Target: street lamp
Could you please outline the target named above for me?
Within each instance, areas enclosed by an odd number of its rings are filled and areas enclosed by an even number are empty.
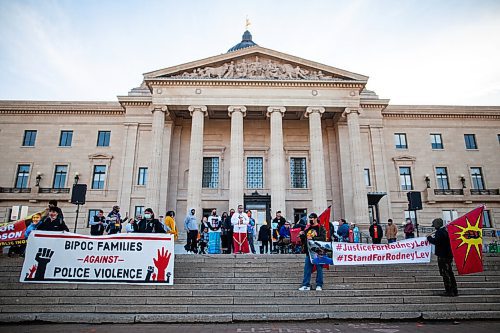
[[[429,174],[426,174],[424,179],[425,179],[426,184],[427,188],[428,188],[432,187],[430,185],[430,181]]]
[[[36,187],[39,187],[41,179],[42,179],[42,175],[41,172],[37,172],[36,181]]]
[[[74,181],[75,186],[77,183],[78,185],[79,177],[80,179],[79,175],[79,172],[75,172]]]

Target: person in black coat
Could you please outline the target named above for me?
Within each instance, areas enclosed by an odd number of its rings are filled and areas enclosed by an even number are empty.
[[[433,219],[432,225],[436,228],[434,235],[429,235],[427,239],[430,243],[435,245],[435,254],[438,258],[438,265],[441,277],[442,276],[445,288],[445,293],[440,296],[454,297],[458,295],[457,285],[452,268],[453,255],[449,237],[446,227],[443,227],[443,221],[441,218]]]
[[[98,215],[94,216],[93,221],[90,222],[90,232],[92,236],[102,236],[104,233],[106,225],[106,217],[105,219],[103,210],[99,210],[99,211]]]
[[[46,217],[44,221],[40,223],[39,224],[36,229],[37,230],[50,231],[65,231],[69,232],[69,230],[64,221],[58,216],[59,214],[59,209],[56,207],[51,207],[50,209],[49,207],[48,217]]]
[[[383,236],[383,232],[382,228],[375,219],[369,229],[369,231],[370,235],[372,239],[373,244],[381,244],[381,240]]]
[[[231,254],[233,246],[233,227],[231,222],[232,216],[235,212],[234,209],[230,209],[230,213],[224,218],[224,214],[223,212],[222,219],[222,229],[221,227],[222,232],[221,239],[222,243],[222,247],[223,253],[227,254]]]
[[[134,232],[141,233],[166,233],[164,226],[158,219],[156,219],[153,211],[150,207],[144,210],[144,217],[138,223],[134,223]]]
[[[260,254],[268,253],[269,249],[269,244],[271,241],[271,232],[266,222],[263,222],[262,226],[260,227],[258,237],[258,241],[261,242],[260,247]]]

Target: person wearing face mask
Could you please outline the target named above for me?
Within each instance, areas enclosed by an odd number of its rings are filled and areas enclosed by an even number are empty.
[[[323,226],[319,224],[318,217],[316,213],[311,213],[309,216],[310,221],[309,225],[305,230],[300,232],[299,235],[302,241],[306,254],[304,268],[304,273],[302,285],[299,289],[301,291],[307,291],[311,290],[310,282],[314,264],[311,263],[308,242],[309,240],[316,241],[327,241],[326,230]],[[316,283],[316,291],[321,291],[323,286],[323,269],[322,265],[315,265],[317,270]]]
[[[233,227],[231,221],[232,217],[234,214],[234,209],[230,209],[230,211],[224,218],[224,214],[223,212],[222,225],[222,247],[223,253],[227,254],[231,254],[233,247]]]
[[[217,214],[217,209],[213,208],[211,214],[208,218],[208,254],[221,254],[221,218]]]
[[[388,219],[388,223],[385,230],[386,237],[388,241],[388,243],[393,243],[397,241],[397,235],[398,229],[396,225],[394,224],[392,219]]]
[[[243,206],[238,204],[238,212],[234,213],[231,219],[231,223],[233,227],[233,235],[234,253],[249,253],[249,246],[247,237],[247,233],[249,221],[248,215],[243,211]]]
[[[144,216],[139,223],[134,223],[134,232],[139,233],[166,233],[165,229],[162,223],[157,219],[156,219],[153,211],[150,207],[144,210]]]
[[[184,221],[184,227],[187,233],[187,242],[184,247],[187,252],[195,254],[197,253],[197,245],[198,229],[198,225],[196,219],[195,213],[195,209],[191,208],[188,212]]]
[[[57,207],[51,207],[50,209],[49,207],[48,217],[46,217],[44,221],[38,224],[38,226],[35,230],[52,231],[65,231],[69,232],[69,230],[64,221],[58,217],[58,211]]]

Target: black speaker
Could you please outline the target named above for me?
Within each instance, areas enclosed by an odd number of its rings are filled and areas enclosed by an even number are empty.
[[[73,186],[71,199],[71,203],[76,204],[82,205],[85,204],[86,197],[87,185],[85,184],[74,184]]]
[[[422,203],[421,196],[421,192],[407,192],[408,204],[408,210],[422,210]]]

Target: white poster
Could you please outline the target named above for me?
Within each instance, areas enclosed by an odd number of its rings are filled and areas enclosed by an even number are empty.
[[[89,236],[63,232],[34,231],[29,236],[24,263],[19,282],[48,283],[113,283],[173,285],[174,273],[174,241],[172,235],[162,234],[141,234],[137,233],[102,236]]]
[[[333,243],[333,261],[334,265],[359,265],[382,264],[402,264],[429,263],[431,258],[431,244],[424,237],[410,239],[404,240],[389,244],[371,244],[349,243]]]

